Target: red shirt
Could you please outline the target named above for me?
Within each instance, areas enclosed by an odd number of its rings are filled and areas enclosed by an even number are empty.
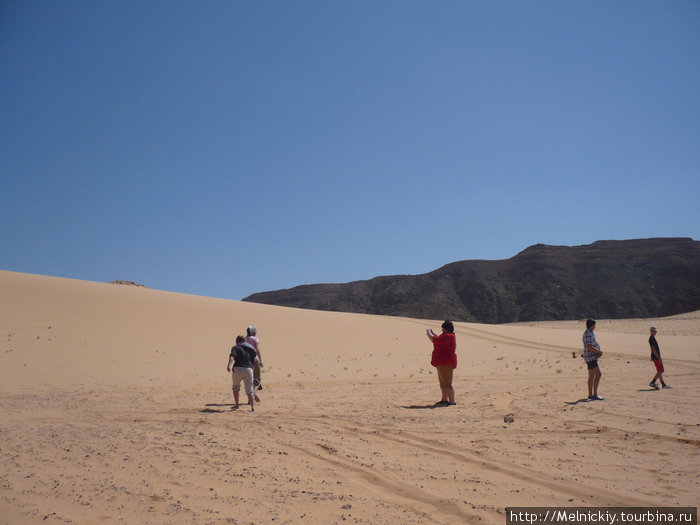
[[[450,366],[453,368],[457,368],[456,343],[456,336],[454,333],[446,332],[433,338],[434,349],[432,354],[431,365],[436,367],[439,366]]]

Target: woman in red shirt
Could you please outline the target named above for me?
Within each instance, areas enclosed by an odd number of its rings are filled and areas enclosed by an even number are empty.
[[[432,341],[434,348],[432,354],[431,365],[436,367],[440,386],[442,394],[442,399],[435,405],[442,406],[455,405],[455,393],[452,386],[453,372],[457,366],[456,345],[456,337],[454,333],[454,327],[452,321],[446,320],[441,326],[443,332],[439,335],[435,334],[430,328],[426,331],[428,338]]]

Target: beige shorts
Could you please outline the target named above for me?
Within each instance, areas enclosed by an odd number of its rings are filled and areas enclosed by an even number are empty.
[[[446,387],[451,388],[452,386],[454,369],[450,366],[437,366],[437,372],[439,383],[441,387]]]
[[[238,392],[241,390],[240,385],[241,381],[243,381],[246,394],[254,394],[253,379],[253,369],[244,367],[234,367],[232,371],[232,380],[233,384],[232,391]]]

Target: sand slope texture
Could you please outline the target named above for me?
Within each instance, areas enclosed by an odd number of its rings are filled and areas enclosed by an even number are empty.
[[[455,376],[457,406],[435,408],[440,395],[425,328],[438,330],[441,322],[291,309],[163,292],[139,287],[88,282],[0,271],[0,524],[69,523],[81,524],[148,523],[244,524],[255,523],[346,523],[387,524],[504,523],[506,506],[698,506],[700,502],[700,315],[696,313],[655,320],[600,321],[596,332],[603,351],[601,401],[586,401],[586,371],[581,354],[582,321],[494,326],[456,323],[459,363]],[[258,327],[264,361],[262,400],[253,413],[246,404],[232,411],[231,379],[225,368],[234,337],[252,323]],[[671,389],[653,391],[647,386],[655,371],[649,359],[648,326],[655,323]]]

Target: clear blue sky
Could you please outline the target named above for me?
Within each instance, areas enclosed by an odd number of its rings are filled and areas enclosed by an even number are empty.
[[[460,259],[507,259],[532,244],[580,245],[598,240],[678,236],[700,238],[700,4],[697,0],[539,1],[179,1],[4,1],[0,3],[0,269],[97,281],[131,280],[164,290],[235,299],[257,292],[322,282],[345,282],[383,275],[424,273]]]

